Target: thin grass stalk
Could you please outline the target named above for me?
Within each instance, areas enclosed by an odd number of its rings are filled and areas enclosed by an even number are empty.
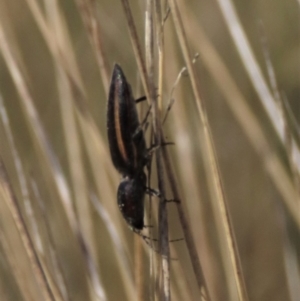
[[[137,300],[137,296],[136,289],[133,281],[135,274],[133,275],[129,261],[129,256],[128,251],[125,247],[126,245],[122,239],[125,236],[121,236],[114,225],[114,221],[104,206],[100,202],[98,198],[92,193],[90,197],[93,204],[96,210],[106,226],[108,231],[110,235],[114,246],[114,250],[116,254],[117,259],[119,262],[120,267],[121,275],[124,280],[126,292],[131,300]]]
[[[44,205],[37,184],[33,178],[30,179],[31,188],[36,199],[38,203],[40,209],[42,220],[43,220],[45,225],[48,242],[47,249],[48,247],[53,267],[54,273],[56,277],[56,279],[64,300],[71,301],[70,294],[68,288],[66,284],[66,280],[60,261],[59,262],[57,251],[55,246],[54,239],[51,232],[49,221],[46,214]]]
[[[72,98],[68,80],[62,69],[57,66],[57,82],[60,95],[61,116],[63,127],[66,144],[67,154],[71,177],[71,181],[73,192],[79,226],[88,243],[91,248],[94,258],[96,258],[96,248],[94,244],[94,237],[93,228],[87,190],[87,185],[82,160],[81,148],[77,131],[76,118],[74,114],[74,110]]]
[[[68,162],[71,176],[71,180],[73,192],[73,197],[75,201],[78,222],[83,235],[88,243],[94,259],[96,259],[96,247],[94,241],[94,234],[90,206],[90,202],[88,197],[87,186],[82,159],[81,147],[79,141],[73,102],[68,78],[63,69],[57,61],[54,61],[56,68],[57,83],[59,94],[60,105],[62,118],[62,122],[66,144]],[[65,49],[69,56],[74,57],[72,54],[68,32],[56,1],[54,1],[46,5],[49,23],[58,40],[58,44],[61,45],[61,49]],[[75,65],[72,69],[78,69]],[[72,61],[76,64],[74,58]]]
[[[237,49],[241,59],[251,79],[255,89],[259,96],[270,118],[275,129],[281,140],[283,138],[283,134],[282,119],[279,111],[272,95],[265,81],[259,66],[255,59],[254,55],[250,47],[249,41],[247,39],[236,12],[233,3],[229,0],[219,0],[218,3],[224,18]]]
[[[162,299],[167,301],[171,299],[170,288],[170,263],[169,244],[168,231],[167,208],[165,200],[165,187],[162,162],[160,148],[156,152],[156,162],[158,182],[158,187],[160,192],[159,215],[159,249],[161,253],[162,290],[161,288]],[[148,73],[148,77],[150,89],[152,109],[153,126],[155,137],[155,145],[161,145],[161,129],[160,114],[155,96],[154,73],[154,25],[153,20],[154,4],[154,0],[148,0],[146,4],[146,55],[146,64]]]
[[[31,132],[34,136],[39,148],[42,152],[44,161],[49,168],[52,174],[51,181],[57,189],[57,191],[60,197],[67,209],[66,212],[73,230],[75,226],[75,216],[72,209],[70,194],[66,180],[63,175],[62,169],[56,156],[53,151],[38,115],[34,105],[34,103],[18,65],[13,55],[6,37],[1,22],[0,24],[0,47],[2,55],[10,73],[13,81],[20,96],[22,107],[25,113],[24,114],[30,126]]]
[[[158,97],[159,109],[161,112],[162,105],[161,105],[163,89],[163,78],[164,56],[164,25],[168,12],[164,18],[162,18],[161,7],[160,1],[155,1],[156,13],[156,30],[158,50]],[[199,288],[200,290],[204,282],[203,274],[199,260],[197,254],[195,245],[182,207],[179,202],[177,205],[181,222],[185,235],[184,235],[187,243],[190,256],[193,263],[193,266]],[[169,159],[166,148],[163,148],[163,154],[168,176],[171,183],[171,187],[175,199],[180,200],[179,193],[177,189],[177,185],[174,178]],[[204,284],[208,300],[210,300],[207,288],[205,284]]]
[[[48,166],[47,170],[51,172],[51,176],[47,175],[47,178],[50,179],[51,184],[55,187],[58,194],[66,207],[66,212],[73,231],[76,226],[75,216],[72,209],[68,187],[60,166],[41,124],[39,117],[36,111],[30,94],[28,90],[23,77],[13,56],[7,41],[2,27],[0,23],[0,29],[1,51],[16,87],[22,101],[23,108],[25,112],[25,116],[30,126],[31,132],[34,136],[34,140],[38,143],[39,150],[41,151],[43,159],[43,163]]]
[[[114,224],[113,218],[106,209],[100,202],[98,198],[97,198],[95,194],[91,193],[90,198],[94,206],[95,210],[96,210],[106,226],[111,238],[114,245],[114,250],[116,250],[119,260],[123,261],[122,262],[122,265],[124,265],[124,271],[127,271],[126,275],[130,277],[132,280],[133,276],[130,269],[130,268],[128,252],[125,247],[127,245],[122,242],[121,236],[117,230],[117,229]]]
[[[291,233],[291,225],[289,224],[287,216],[281,203],[280,203],[277,209],[277,213],[278,217],[281,227],[281,237],[283,242],[282,246],[283,250],[284,265],[285,271],[288,290],[291,301],[296,301],[300,293],[300,285],[299,287],[300,279],[299,258],[297,255],[297,241],[292,239],[293,235]],[[293,176],[294,182],[295,187],[298,194],[298,202],[299,200],[299,175],[295,166],[292,154],[292,134],[291,130],[289,126],[287,113],[285,109],[284,110],[285,104],[284,103],[285,99],[281,98],[279,93],[274,69],[272,64],[267,50],[265,45],[264,53],[267,65],[268,73],[270,80],[275,100],[277,101],[277,105],[281,108],[280,112],[282,116],[284,124],[284,138],[285,148]]]
[[[43,268],[46,273],[47,269],[46,265],[43,261],[44,249],[38,227],[37,221],[35,216],[33,210],[29,197],[29,193],[26,179],[21,160],[15,145],[7,114],[3,102],[1,95],[0,97],[0,105],[1,117],[4,127],[6,135],[8,139],[8,145],[12,152],[13,159],[17,173],[19,184],[21,188],[22,197],[25,207],[25,211],[28,217],[28,221],[30,222],[32,230],[32,236],[34,237],[38,251],[42,254],[40,258]],[[55,291],[54,295],[57,296],[57,300],[63,300],[59,290],[56,288],[56,284],[52,281],[51,287]],[[52,275],[48,275],[47,279],[50,281]]]
[[[171,297],[170,292],[170,256],[169,245],[168,224],[167,205],[165,195],[166,197],[166,193],[164,177],[162,156],[160,148],[156,152],[156,164],[158,180],[158,188],[160,193],[159,212],[159,236],[160,248],[162,264],[164,299],[162,300],[170,300]],[[155,137],[155,145],[162,145],[162,133],[158,107],[157,101],[154,101],[153,110],[153,123],[155,123],[156,132]]]
[[[47,166],[46,170],[49,171],[45,175],[47,179],[47,183],[53,187],[54,187],[54,192],[57,193],[64,206],[71,228],[78,239],[82,248],[83,248],[87,267],[89,272],[88,274],[92,280],[94,290],[99,297],[101,299],[105,300],[105,295],[99,278],[93,269],[92,258],[90,258],[90,253],[84,238],[81,233],[77,223],[75,213],[71,201],[70,192],[57,157],[53,151],[33,103],[32,98],[28,90],[24,80],[13,56],[4,34],[3,29],[0,24],[0,29],[1,51],[12,77],[22,101],[22,109],[24,109],[25,115],[30,126],[30,130],[34,140],[37,142],[38,149],[40,152],[42,162]]]
[[[52,173],[52,177],[50,177],[54,182],[54,186],[57,187],[57,190],[67,209],[66,212],[73,230],[76,224],[74,213],[72,209],[71,201],[68,187],[61,168],[48,140],[47,136],[43,128],[36,110],[33,104],[33,100],[26,85],[25,81],[13,55],[5,35],[3,28],[0,23],[0,31],[1,51],[3,56],[21,99],[22,108],[24,109],[26,117],[36,140],[39,144],[39,147],[43,154],[45,162],[49,167],[49,169]]]
[[[299,129],[297,125],[297,131],[292,131],[292,122],[289,122],[292,116],[286,108],[288,108],[288,102],[285,97],[281,97],[276,77],[276,74],[274,69],[268,48],[269,48],[268,43],[264,29],[263,24],[259,24],[261,25],[261,41],[265,62],[270,84],[272,90],[273,96],[280,114],[283,121],[283,127],[284,133],[283,140],[289,163],[293,176],[294,183],[296,192],[298,195],[297,200],[300,205],[300,198],[299,173],[297,167],[296,161],[293,156],[293,147],[294,139],[298,140],[299,144]]]
[[[72,56],[67,55],[63,56],[64,52],[64,49],[61,49],[61,45],[58,44],[58,42],[50,28],[47,21],[40,8],[36,0],[26,0],[29,8],[41,34],[45,41],[50,52],[53,56],[56,61],[58,61],[65,70],[68,75],[72,80],[79,90],[84,93],[83,85],[80,77],[78,69],[75,68],[71,69],[69,68],[77,65],[70,63],[70,59],[74,61]]]
[[[176,203],[179,217],[187,246],[195,277],[198,285],[199,291],[201,291],[202,287],[204,288],[206,300],[209,301],[211,300],[208,288],[199,259],[189,223],[187,219],[182,206],[181,203],[183,200],[180,196],[174,173],[169,157],[166,147],[162,151],[168,180],[175,200],[180,200],[180,202]]]
[[[182,266],[181,262],[173,262],[172,265],[172,274],[179,276],[180,277],[176,277],[175,281],[176,281],[174,286],[176,287],[178,292],[178,296],[175,297],[179,298],[179,300],[191,301],[195,300],[193,298],[191,285],[188,278],[188,277],[183,276],[183,277],[180,276],[185,275],[185,271]],[[171,252],[173,258],[179,258],[176,248],[175,246],[174,248],[174,244],[170,244],[170,254]],[[172,286],[172,281],[171,284]],[[172,297],[173,299],[173,294]]]
[[[15,195],[11,185],[9,181],[7,173],[1,158],[0,159],[0,192],[8,207],[11,213],[25,249],[35,276],[45,300],[48,301],[55,301],[57,297],[53,292],[47,278],[41,262],[38,256],[25,222],[20,209]]]
[[[300,130],[297,121],[289,103],[289,102],[286,98],[285,94],[283,93],[281,93],[281,97],[283,105],[283,107],[282,109],[284,110],[287,121],[288,124],[291,132],[291,134],[296,141],[297,139],[297,144],[300,144]],[[297,157],[297,153],[293,150],[295,150],[295,147],[292,147],[292,155],[293,161],[299,160],[299,157]],[[297,167],[295,166],[294,168],[297,173],[300,174]],[[294,143],[292,140],[291,143]]]
[[[154,9],[156,36],[156,41],[158,57],[157,61],[158,77],[157,83],[158,90],[157,88],[156,108],[158,116],[158,128],[160,133],[162,134],[162,125],[161,121],[162,103],[163,88],[164,80],[163,82],[164,74],[164,23],[165,19],[163,18],[162,9],[162,4],[160,0],[154,0]],[[167,293],[170,288],[170,252],[168,242],[168,233],[167,208],[166,204],[162,203],[161,206],[162,212],[162,216],[161,227],[166,231],[163,238],[162,242],[167,248],[165,252],[165,260],[163,257],[166,272],[165,275],[165,292]],[[162,153],[160,149],[158,154],[160,162],[157,162],[157,165],[162,163]],[[159,141],[156,144],[161,145],[163,141],[162,137],[159,137]],[[165,197],[165,192],[161,195]]]
[[[266,68],[269,80],[269,81],[274,99],[279,107],[282,100],[281,99],[277,82],[274,68],[273,67],[271,57],[269,51],[269,47],[267,39],[265,30],[262,21],[258,24],[260,25],[261,39],[261,44],[262,50],[264,57]],[[281,110],[280,106],[279,109]]]
[[[72,91],[76,106],[76,115],[85,140],[85,145],[88,151],[88,157],[91,162],[92,169],[99,193],[101,196],[102,186],[107,187],[111,186],[107,183],[107,179],[102,171],[108,169],[105,165],[104,169],[98,158],[104,153],[104,157],[108,156],[106,149],[103,147],[104,143],[100,134],[92,118],[90,113],[87,109],[85,99],[82,83],[78,81],[79,77],[74,77],[74,73],[72,68],[65,58],[64,51],[54,38],[45,21],[38,6],[34,0],[28,0],[29,6],[47,44],[48,45],[55,60],[59,62],[66,72],[71,85]],[[101,299],[106,299],[105,294],[101,283],[99,277],[95,272],[92,260],[89,256],[89,252],[87,246],[84,245],[84,238],[78,231],[76,235],[84,251],[84,255],[89,272],[90,279],[97,296]],[[126,275],[124,268],[120,261],[118,261],[124,273],[122,273],[127,293],[132,297],[134,294],[133,287],[130,280]],[[103,162],[107,166],[107,160]],[[72,53],[71,49],[68,50]],[[110,199],[114,198],[113,195]]]
[[[45,258],[41,256],[40,259],[41,264],[47,278],[47,280],[50,286],[56,301],[66,301],[59,288],[59,286],[56,280],[57,280],[50,271],[47,266]]]
[[[276,102],[265,80],[261,70],[251,48],[233,4],[231,0],[218,0],[219,5],[224,18],[242,61],[254,88],[258,94],[259,98],[263,105],[278,136],[284,145],[284,126],[280,110],[276,104]],[[292,144],[293,150],[297,155],[298,158],[300,155],[299,142],[292,137]],[[299,173],[300,171],[300,162],[295,162]]]
[[[18,178],[21,189],[23,200],[25,204],[25,210],[28,216],[28,218],[32,226],[33,235],[36,240],[36,244],[41,253],[43,253],[43,248],[35,217],[33,213],[33,209],[30,202],[29,198],[29,194],[27,186],[26,180],[21,161],[19,155],[15,146],[13,136],[9,124],[8,116],[7,114],[1,98],[0,104],[1,108],[1,116],[9,143],[10,148],[12,151],[13,159],[17,173]],[[44,273],[45,273],[48,282],[51,283],[51,291],[56,300],[58,301],[63,299],[55,283],[52,278],[51,274],[49,274],[48,269],[45,262],[44,263],[43,257],[40,257],[39,260]],[[25,237],[22,242],[26,241]],[[20,229],[18,228],[18,229],[20,233]]]
[[[60,101],[62,116],[62,122],[64,130],[70,170],[74,197],[77,210],[78,225],[79,229],[78,236],[89,271],[90,279],[95,292],[102,301],[106,299],[99,276],[99,269],[96,258],[97,258],[97,252],[95,242],[95,235],[92,220],[90,204],[90,201],[88,197],[87,185],[82,160],[81,148],[77,131],[76,118],[69,78],[57,62],[55,62],[57,67],[58,89],[60,93]],[[49,12],[49,16],[57,14],[54,18],[52,16],[54,30],[61,46],[61,49],[65,49],[68,55],[72,54],[71,46],[67,45],[69,40],[58,9],[57,5]],[[70,52],[66,50],[70,48]]]
[[[147,74],[148,75],[147,79],[149,86],[151,98],[150,102],[152,106],[151,109],[152,117],[154,113],[155,114],[153,106],[154,105],[153,100],[155,91],[154,76],[154,35],[153,12],[153,1],[147,0],[145,10],[145,59]],[[161,274],[162,268],[162,262],[160,257],[156,255],[156,261],[151,261],[151,270],[154,281],[153,282],[152,287],[156,291],[152,292],[152,297],[159,298],[160,294],[160,279],[162,279]],[[151,172],[149,169],[148,182],[150,186],[150,180]],[[161,243],[159,235],[159,251]],[[159,223],[159,234],[161,229],[160,228],[161,225]],[[151,259],[154,260],[155,256],[151,256]],[[152,132],[151,130],[151,141],[152,139]],[[149,209],[152,210],[152,204]],[[154,271],[156,271],[156,279],[155,276]],[[155,282],[155,286],[153,285]],[[152,269],[155,268],[155,270]]]
[[[155,19],[156,37],[156,41],[158,53],[158,61],[157,65],[158,65],[157,96],[158,109],[161,114],[162,108],[162,100],[163,86],[163,82],[164,54],[164,21],[162,17],[161,1],[159,0],[155,0]]]
[[[293,150],[294,149],[292,145],[293,141],[292,137],[296,138],[295,137],[293,129],[293,125],[298,131],[297,124],[296,125],[295,122],[294,116],[290,109],[289,104],[287,100],[284,96],[280,98],[281,102],[281,107],[285,125],[285,143],[291,169],[293,175],[293,179],[295,190],[298,196],[297,201],[298,205],[300,205],[300,175],[296,166],[293,162],[297,160],[294,155]]]
[[[299,287],[300,279],[299,258],[297,255],[297,241],[292,239],[293,235],[291,233],[291,226],[289,223],[283,207],[281,203],[280,203],[277,209],[277,214],[281,227],[281,236],[283,243],[282,247],[283,251],[284,265],[288,290],[291,301],[296,301],[300,293],[300,285]],[[279,102],[278,104],[282,109],[281,113],[283,117],[285,133],[284,132],[285,147],[288,157],[290,166],[292,167],[292,170],[295,186],[299,196],[298,176],[296,168],[294,167],[292,155],[292,145],[291,147],[292,139],[292,135],[287,119],[286,111],[284,109],[283,98],[275,99]],[[278,92],[276,82],[275,76],[274,75],[273,84],[273,94],[275,91],[274,98],[276,94],[279,98],[281,96],[279,93],[277,95],[276,91]],[[269,60],[269,76],[273,70],[274,71],[272,65]]]
[[[153,1],[147,0],[145,4],[146,4],[145,11],[145,60],[149,86],[150,91],[152,108],[151,112],[153,115],[153,102],[154,82],[154,41],[153,6]],[[160,295],[159,290],[159,283],[161,267],[161,259],[156,255],[157,260],[151,262],[152,268],[155,268],[156,274],[156,280],[155,278],[154,269],[151,270],[153,276],[155,280],[155,286],[151,286],[155,288],[155,296],[156,298]],[[148,185],[151,185],[150,181],[151,171],[149,171],[148,180]],[[151,205],[149,209],[152,210],[152,205]],[[152,138],[152,132],[151,130],[151,140]],[[155,258],[153,255],[152,260]],[[153,264],[156,263],[156,266]],[[151,203],[151,198],[150,201]],[[159,243],[160,245],[160,240]]]
[[[253,147],[260,156],[271,179],[281,195],[285,207],[300,230],[300,219],[298,213],[298,209],[295,200],[297,200],[297,194],[289,175],[281,160],[276,153],[271,143],[262,129],[263,128],[255,115],[250,108],[247,101],[242,94],[219,55],[205,34],[203,30],[196,21],[188,7],[181,2],[181,9],[189,20],[189,25],[186,29],[190,36],[193,32],[197,32],[198,39],[192,39],[191,42],[201,53],[202,60],[221,90],[230,109],[251,143]],[[297,155],[294,153],[295,147],[293,147],[293,158]]]
[[[195,243],[191,231],[190,226],[187,219],[182,206],[180,203],[177,203],[177,209],[182,228],[187,246],[195,277],[199,288],[199,293],[203,286],[204,288],[205,296],[208,301],[211,300],[209,292],[200,262],[196,249]],[[183,203],[183,199],[180,197],[177,183],[176,182],[174,174],[169,157],[167,148],[163,148],[162,150],[168,179],[170,184],[173,195],[175,200],[179,200]]]
[[[121,0],[124,12],[128,27],[131,41],[133,50],[136,60],[139,72],[146,96],[147,100],[150,105],[151,102],[151,90],[150,90],[146,68],[142,53],[140,44],[135,26],[133,17],[128,0]]]
[[[300,291],[300,285],[299,287],[300,280],[299,257],[299,253],[296,246],[294,245],[298,242],[296,241],[293,242],[290,238],[290,234],[287,227],[288,223],[286,217],[280,209],[282,209],[282,206],[279,206],[278,211],[278,217],[282,223],[281,232],[282,232],[283,248],[283,254],[285,273],[287,283],[288,293],[290,297],[289,301],[296,301],[299,299]]]
[[[0,114],[3,125],[8,142],[8,147],[11,151],[12,156],[17,175],[18,180],[22,195],[22,201],[23,199],[26,214],[30,223],[32,232],[35,239],[36,246],[40,253],[44,252],[40,236],[38,230],[38,226],[29,197],[29,193],[26,179],[21,159],[17,150],[12,132],[9,118],[5,107],[3,101],[2,95],[0,95]]]
[[[187,208],[189,212],[189,222],[194,224],[196,231],[195,233],[192,228],[197,249],[208,289],[212,300],[218,300],[222,294],[222,284],[220,280],[221,275],[218,266],[219,264],[215,258],[217,254],[212,244],[211,235],[209,232],[209,220],[207,217],[208,209],[204,196],[202,198],[203,188],[199,181],[199,175],[196,170],[195,158],[193,151],[195,139],[189,139],[186,134],[187,128],[191,126],[190,117],[185,102],[176,100],[176,106],[171,107],[175,100],[173,96],[176,87],[179,83],[181,77],[189,74],[184,66],[179,73],[170,90],[169,102],[165,119],[170,108],[172,107],[172,115],[176,116],[173,120],[172,129],[176,135],[176,148],[178,151],[176,155],[178,167],[180,171],[180,185],[183,190],[185,203],[181,202],[182,208]],[[178,88],[179,92],[176,97],[180,100],[185,99],[186,95],[180,86]],[[173,64],[173,72],[179,68],[178,63],[175,68]],[[193,63],[197,63],[194,56]],[[171,62],[176,61],[172,57]],[[203,293],[201,297],[205,298]],[[173,249],[170,253],[173,254]]]
[[[203,102],[201,101],[200,94],[199,82],[196,78],[196,74],[192,62],[185,32],[184,31],[182,22],[176,0],[169,0],[174,23],[187,68],[190,76],[191,83],[195,98],[203,132],[204,143],[203,143],[205,154],[209,160],[204,160],[206,164],[205,165],[209,176],[213,198],[216,205],[220,209],[219,213],[225,230],[221,235],[225,235],[226,241],[231,263],[231,273],[234,278],[239,300],[247,301],[248,299],[238,252],[229,213],[225,199],[224,193],[222,187],[222,183],[215,152],[211,133],[204,106]]]
[[[156,98],[157,108],[159,112],[159,114],[161,114],[162,104],[163,82],[163,57],[162,44],[161,21],[161,1],[159,0],[155,0],[154,3],[155,13],[154,11],[155,23],[156,45],[158,54],[157,63],[158,74],[157,85],[157,93]],[[161,260],[162,259],[158,258],[157,263],[157,271],[158,273],[155,285],[156,288],[156,292],[159,292],[159,289],[163,280],[162,275],[159,271],[161,271],[160,264],[161,266]],[[163,226],[161,222],[159,226]],[[155,296],[158,297],[158,295]]]
[[[5,259],[5,260],[9,266],[12,274],[13,275],[19,289],[22,297],[22,301],[30,301],[35,300],[27,286],[25,282],[24,281],[24,276],[20,270],[20,269],[16,263],[16,259],[14,255],[11,251],[11,247],[8,242],[5,236],[5,234],[1,226],[0,228],[0,240],[1,248],[4,252],[5,253],[0,255]],[[4,292],[1,292],[1,299],[4,295],[5,296]],[[0,287],[4,284],[3,282],[0,286]]]
[[[136,236],[135,234],[134,241],[134,249],[135,259],[134,257],[135,265],[135,269],[134,273],[135,277],[135,283],[137,299],[139,301],[143,301],[145,297],[144,284],[144,279],[145,279],[144,275],[144,271],[145,267],[143,257],[144,254],[143,251],[140,237]]]
[[[101,27],[99,23],[98,19],[96,15],[96,1],[92,0],[77,0],[76,3],[78,7],[78,10],[82,17],[84,23],[95,54],[98,65],[100,72],[103,85],[105,91],[105,95],[108,95],[109,83],[109,77],[107,57],[105,53],[103,40],[102,35]]]
[[[58,54],[58,45],[55,43],[51,43],[51,41],[55,40],[50,31],[48,27],[48,25],[43,15],[37,2],[38,1],[32,0],[26,0],[28,6],[42,34],[42,35],[45,39],[48,47],[51,52]]]

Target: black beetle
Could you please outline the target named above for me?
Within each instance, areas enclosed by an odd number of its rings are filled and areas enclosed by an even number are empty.
[[[131,87],[126,78],[120,66],[115,63],[111,81],[108,101],[107,114],[107,130],[110,152],[113,163],[115,167],[122,175],[122,179],[118,189],[117,198],[119,207],[122,214],[126,221],[133,230],[142,230],[144,226],[144,197],[146,190],[146,176],[143,170],[148,161],[147,154],[148,153],[144,137],[144,133],[139,121],[136,108],[136,103],[133,97]]]
[[[144,212],[144,199],[146,183],[146,176],[143,170],[140,174],[136,174],[133,178],[128,177],[124,177],[121,182],[119,186],[117,195],[118,205],[121,212],[126,221],[133,229],[142,230],[144,226],[144,220],[143,222]]]

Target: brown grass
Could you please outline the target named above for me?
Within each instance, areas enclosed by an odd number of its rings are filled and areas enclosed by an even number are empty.
[[[299,234],[300,226],[299,202],[300,138],[297,116],[299,89],[299,3],[290,1],[264,2],[258,1],[233,3],[228,0],[209,2],[171,0],[167,3],[158,1],[96,1],[88,0],[66,1],[0,1],[0,140],[0,256],[0,300],[215,300],[296,301],[300,294]],[[146,223],[155,227],[143,231],[159,240],[151,247],[129,230],[118,209],[116,199],[119,176],[111,164],[105,129],[106,105],[111,69],[115,61],[121,65],[137,97],[146,94],[148,103],[139,104],[141,120],[152,103],[146,142],[159,144],[170,141],[176,145],[158,148],[153,159],[150,180],[151,187],[159,189],[161,198],[146,196]],[[164,203],[165,199],[179,199],[181,203]],[[161,121],[172,103],[165,124]],[[168,243],[182,237],[183,241]]]

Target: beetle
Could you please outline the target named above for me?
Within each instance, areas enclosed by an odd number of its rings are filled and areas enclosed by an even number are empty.
[[[137,170],[141,170],[147,162],[147,150],[143,130],[139,122],[136,107],[131,88],[121,68],[118,64],[115,64],[111,81],[108,101],[107,114],[107,131],[111,157],[115,168],[122,174],[134,176]]]
[[[117,195],[117,200],[119,208],[124,218],[132,230],[139,231],[143,229],[144,225],[144,197],[146,190],[146,175],[143,170],[148,161],[146,144],[142,127],[140,124],[136,107],[136,102],[133,96],[131,88],[120,66],[115,64],[112,75],[109,93],[107,109],[107,133],[111,158],[115,168],[122,174],[122,179],[119,185]]]
[[[144,227],[144,197],[146,188],[146,174],[142,171],[141,173],[137,174],[132,178],[126,176],[122,179],[118,189],[117,198],[119,208],[124,218],[132,230],[142,230]]]

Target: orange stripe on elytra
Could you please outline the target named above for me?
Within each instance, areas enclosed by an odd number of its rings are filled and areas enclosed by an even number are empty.
[[[115,94],[114,105],[114,115],[115,127],[117,142],[120,153],[124,160],[124,161],[128,161],[128,158],[125,147],[122,137],[121,126],[120,122],[119,107],[118,95],[117,90]]]

